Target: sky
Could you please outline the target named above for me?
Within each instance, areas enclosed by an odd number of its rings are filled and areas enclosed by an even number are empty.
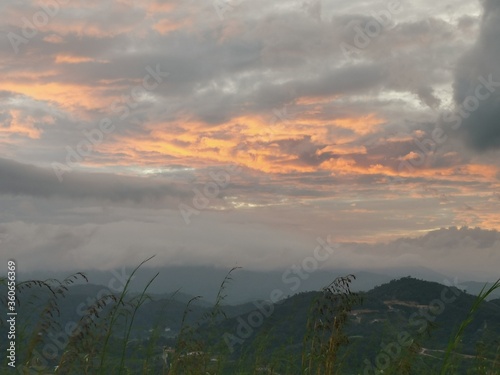
[[[16,259],[20,271],[104,270],[135,265],[155,253],[154,266],[239,266],[253,270],[285,269],[312,255],[319,237],[339,247],[321,268],[426,267],[449,275],[479,280],[496,278],[500,261],[500,57],[500,0],[447,0],[437,1],[244,0],[212,1],[49,0],[0,3],[0,262]]]

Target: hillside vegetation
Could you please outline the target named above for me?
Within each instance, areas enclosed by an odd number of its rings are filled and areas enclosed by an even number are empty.
[[[29,281],[18,284],[17,353],[17,371],[21,374],[241,374],[458,374],[500,374],[500,300],[485,301],[486,297],[499,287],[499,282],[476,297],[457,288],[407,277],[384,284],[364,293],[351,293],[350,283],[356,278],[352,275],[336,279],[321,291],[296,294],[275,302],[261,301],[234,306],[224,304],[235,268],[223,280],[216,300],[211,304],[196,297],[174,292],[149,296],[146,289],[143,293],[129,293],[130,279],[120,293],[113,293],[103,287],[90,284],[72,286],[77,281],[86,281],[84,275],[77,274],[65,280]],[[2,317],[0,334],[6,338],[7,326]],[[4,354],[8,350],[3,339],[0,348]],[[1,295],[5,296],[5,280],[2,280]],[[2,368],[7,369],[7,359]]]

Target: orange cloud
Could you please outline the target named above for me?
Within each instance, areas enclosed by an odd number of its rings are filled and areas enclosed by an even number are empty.
[[[55,63],[58,64],[77,64],[85,62],[88,62],[97,61],[93,59],[93,58],[80,56],[64,55],[57,55],[55,59]]]
[[[22,111],[18,110],[9,110],[12,117],[12,120],[9,127],[0,127],[0,135],[3,137],[9,137],[12,135],[22,136],[33,139],[38,139],[41,135],[41,130],[36,126],[36,122],[53,123],[53,117],[47,116],[40,118],[36,118],[29,116],[24,115]]]
[[[104,94],[104,91],[111,89],[108,87],[104,87],[66,83],[57,83],[59,82],[47,83],[37,82],[36,79],[30,80],[21,80],[9,78],[2,82],[2,89],[21,94],[39,101],[51,101],[58,104],[58,106],[78,113],[80,108],[93,109],[97,109],[108,108],[115,99]]]
[[[373,133],[377,130],[379,130],[379,126],[386,122],[385,120],[380,118],[374,113],[365,116],[357,117],[353,117],[340,119],[336,119],[331,122],[336,125],[348,129],[355,131],[358,135],[365,135],[371,133]]]
[[[49,43],[57,44],[61,44],[65,41],[64,40],[60,35],[52,34],[47,36],[46,36],[42,39],[45,41]]]
[[[162,19],[153,25],[153,29],[159,32],[160,34],[165,35],[173,31],[179,30],[187,26],[188,21],[186,19],[184,22],[180,21],[174,21],[170,19]]]
[[[278,122],[270,115],[265,117],[248,115],[235,118],[224,124],[208,127],[204,123],[191,120],[179,121],[178,125],[173,124],[153,123],[143,125],[149,130],[148,136],[130,138],[122,135],[117,141],[121,148],[116,150],[111,147],[110,152],[120,153],[123,158],[123,152],[133,154],[134,164],[144,163],[148,165],[157,163],[164,164],[166,160],[174,160],[194,167],[213,164],[237,163],[259,171],[277,173],[304,172],[313,172],[318,169],[318,165],[305,165],[297,154],[283,151],[279,146],[278,141],[302,140],[306,137],[311,137],[311,142],[321,145],[328,143],[327,136],[328,130],[324,125],[326,121],[310,121],[305,125],[295,119]],[[355,161],[347,157],[326,161],[320,165],[320,169],[329,170],[336,174],[375,174],[391,172],[389,168],[377,165],[367,168],[356,165]],[[324,146],[320,153],[329,152],[336,154],[367,153],[363,146],[352,146],[340,143],[338,139],[339,144]],[[355,118],[338,120],[345,126],[359,127],[379,124],[384,121],[372,115]],[[171,133],[172,128],[178,129]]]
[[[148,13],[148,15],[156,15],[159,13],[164,13],[171,12],[175,9],[176,5],[176,4],[172,3],[156,1],[151,1],[146,5],[146,9]]]
[[[55,58],[55,63],[58,64],[64,63],[71,64],[76,64],[86,62],[97,62],[106,63],[107,61],[100,60],[96,60],[92,58],[88,57],[70,55],[62,54],[61,55],[57,55]]]

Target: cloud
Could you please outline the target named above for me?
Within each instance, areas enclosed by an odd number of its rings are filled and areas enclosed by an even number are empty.
[[[367,268],[374,269],[416,267],[425,267],[441,273],[462,278],[477,279],[479,274],[483,278],[498,279],[498,272],[494,265],[500,262],[500,232],[493,230],[485,230],[478,228],[458,227],[450,227],[432,231],[422,236],[411,238],[401,238],[388,243],[366,244],[344,244],[335,258],[336,264],[340,267]]]
[[[465,117],[462,126],[462,131],[468,145],[478,151],[500,148],[500,66],[498,62],[500,58],[500,48],[498,42],[500,35],[500,2],[493,0],[484,0],[483,5],[484,11],[479,36],[475,44],[470,51],[465,54],[457,66],[454,85],[454,98],[457,105],[474,108],[474,99],[467,101],[468,97],[477,98],[476,87],[483,85],[485,80],[493,82],[490,87],[482,89],[481,95],[489,94],[489,98],[479,100],[478,108]]]
[[[24,270],[82,270],[95,269],[106,270],[123,266],[132,266],[147,257],[156,254],[155,263],[159,266],[181,266],[198,265],[228,267],[239,264],[252,269],[266,269],[279,268],[287,256],[300,257],[300,252],[307,251],[312,252],[314,246],[303,233],[294,233],[288,229],[264,225],[250,216],[232,212],[222,222],[216,213],[206,212],[190,225],[186,225],[176,210],[131,210],[119,208],[112,208],[107,213],[79,212],[72,213],[95,219],[100,216],[105,218],[99,224],[31,223],[18,221],[0,224],[0,244],[3,250],[0,256],[0,261],[15,253],[17,260]]]
[[[290,155],[296,155],[298,160],[299,161],[307,165],[319,165],[324,161],[339,156],[332,153],[322,151],[327,145],[318,145],[311,141],[311,136],[306,136],[300,139],[288,139],[280,140],[276,142],[283,151]]]
[[[342,53],[341,42],[353,44],[356,36],[355,24],[364,28],[376,12],[383,12],[387,4],[352,1],[287,0],[279,3],[260,0],[239,2],[220,19],[211,1],[148,0],[140,3],[127,0],[76,0],[61,7],[60,12],[15,54],[7,38],[0,39],[0,183],[1,223],[12,225],[18,238],[26,230],[26,241],[12,242],[9,251],[48,253],[47,262],[67,248],[90,266],[122,262],[142,244],[153,252],[171,240],[175,245],[170,259],[202,262],[243,259],[256,268],[262,263],[257,254],[276,267],[288,256],[298,261],[307,245],[295,246],[285,239],[288,249],[273,255],[281,240],[299,231],[313,237],[332,232],[343,240],[374,242],[448,225],[481,225],[487,228],[500,228],[499,200],[492,197],[500,190],[498,162],[461,147],[456,139],[450,139],[413,170],[404,171],[404,185],[388,184],[388,177],[395,175],[401,162],[421,152],[415,141],[429,138],[435,124],[435,112],[452,100],[449,90],[454,79],[457,104],[473,92],[479,76],[498,73],[498,2],[484,2],[485,15],[481,21],[481,7],[475,1],[455,0],[404,2],[401,12],[393,17],[394,27],[384,29],[351,61]],[[191,205],[194,187],[202,188],[219,165],[240,164],[243,169],[188,229],[176,208],[179,201]],[[476,149],[494,148],[498,144],[496,94],[465,121],[462,132]],[[64,163],[68,148],[73,148],[106,117],[112,119],[116,128],[59,183],[49,166],[55,162]],[[37,2],[24,2],[8,8],[6,30],[22,33],[22,17],[31,18],[40,8]],[[132,96],[132,90],[157,63],[169,76],[154,90]],[[226,220],[230,219],[251,224],[250,236]],[[269,240],[237,250],[243,240],[253,244],[260,232]],[[131,209],[118,216],[106,216],[109,208]],[[101,250],[110,242],[109,260]],[[37,234],[48,239],[36,247]],[[456,59],[469,50],[455,71]],[[130,115],[123,119],[124,106],[130,106]],[[359,262],[372,262],[365,253]],[[205,231],[216,233],[219,238],[210,237]],[[91,231],[103,223],[102,231]],[[50,254],[50,247],[62,249]]]
[[[237,265],[249,270],[267,271],[287,269],[302,262],[306,258],[312,256],[317,245],[316,238],[290,227],[270,225],[270,220],[259,222],[254,217],[236,212],[229,213],[223,222],[213,213],[208,213],[188,227],[178,220],[177,212],[163,209],[161,213],[143,210],[132,215],[125,210],[113,209],[108,212],[109,218],[98,224],[83,223],[79,224],[30,223],[18,221],[0,224],[0,244],[4,250],[0,256],[1,262],[14,253],[24,272],[41,271],[56,271],[63,272],[95,270],[108,270],[125,266],[132,267],[151,255],[156,255],[150,266],[158,267],[187,266],[231,267]],[[386,270],[411,269],[423,267],[442,274],[463,279],[484,280],[498,278],[500,235],[498,231],[464,227],[460,228],[439,229],[418,237],[405,237],[385,243],[379,242],[368,244],[363,243],[335,241],[335,236],[328,236],[330,242],[340,244],[331,257],[320,265],[323,270],[349,269],[353,272],[360,270]],[[83,215],[90,217],[96,213],[88,209]]]
[[[166,201],[168,197],[178,199],[187,195],[177,189],[171,184],[161,181],[151,179],[99,173],[72,172],[67,174],[61,183],[52,170],[38,167],[0,158],[0,194],[25,195],[36,197],[56,197],[76,199],[91,199],[104,200],[112,202],[124,202],[129,201],[137,203],[145,203],[159,201]]]

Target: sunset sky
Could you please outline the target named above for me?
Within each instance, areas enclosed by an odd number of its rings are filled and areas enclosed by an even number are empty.
[[[342,246],[322,267],[376,268],[422,266],[448,275],[479,279],[494,278],[500,263],[500,174],[500,0],[385,1],[343,0],[241,0],[217,1],[46,0],[0,3],[0,262],[16,258],[20,271],[106,269],[135,264],[156,253],[155,265],[204,265],[265,270],[286,268],[312,254],[317,236]],[[463,226],[482,228],[475,230],[442,229]]]

